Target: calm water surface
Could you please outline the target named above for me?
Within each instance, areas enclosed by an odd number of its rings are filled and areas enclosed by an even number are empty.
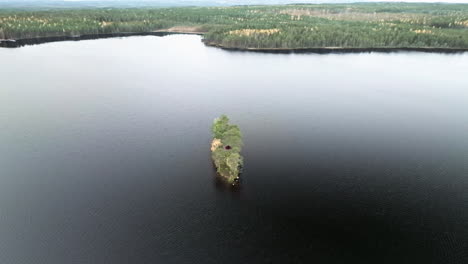
[[[62,42],[12,49],[0,49],[0,264],[100,263],[468,263],[468,54],[389,53],[313,55],[309,54],[284,55],[231,52],[203,46],[198,36],[148,36],[73,42]],[[245,166],[241,187],[233,190],[216,181],[209,151],[211,121],[224,112],[243,129]]]

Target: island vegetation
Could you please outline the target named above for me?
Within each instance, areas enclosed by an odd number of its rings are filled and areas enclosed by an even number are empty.
[[[203,34],[203,40],[206,44],[225,48],[246,49],[296,49],[319,48],[417,48],[468,49],[468,4],[390,3],[357,3],[353,4],[313,4],[266,6],[198,7],[170,8],[114,8],[35,10],[0,10],[0,39],[16,40],[48,37],[94,35],[125,33],[172,32],[185,32]]]
[[[230,184],[234,184],[238,182],[240,173],[243,165],[243,158],[240,154],[243,144],[242,135],[238,126],[230,124],[227,116],[223,115],[215,120],[212,126],[213,139],[211,145],[212,158],[218,174]]]

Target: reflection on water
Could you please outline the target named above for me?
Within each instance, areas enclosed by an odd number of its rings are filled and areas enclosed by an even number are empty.
[[[198,36],[170,36],[166,37],[135,37],[45,44],[14,49],[0,49],[2,82],[0,95],[0,263],[221,263],[296,262],[341,263],[466,263],[468,259],[468,124],[466,117],[468,110],[468,54],[389,53],[315,55],[311,54],[282,55],[230,52],[204,47]],[[243,131],[245,165],[241,185],[234,190],[216,181],[209,151],[211,121],[222,113],[228,114]]]

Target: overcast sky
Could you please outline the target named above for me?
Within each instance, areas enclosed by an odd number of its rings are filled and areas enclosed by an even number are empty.
[[[374,0],[308,0],[0,0],[0,2],[43,2],[125,2],[129,3],[134,2],[173,3],[175,4],[183,2],[187,3],[188,2],[197,5],[199,4],[214,3],[225,5],[248,4],[276,4],[299,3],[338,3],[361,2],[427,2],[434,2],[457,3],[467,3],[468,5],[468,0]]]
[[[329,2],[439,2],[462,3],[468,3],[468,0],[374,0],[314,0],[256,0],[181,0],[188,2],[217,2],[230,3],[235,4],[241,2],[263,2],[267,3],[274,2],[291,3],[304,2],[302,3],[311,2],[320,2],[324,3]],[[132,0],[0,0],[0,2],[28,2],[41,1],[43,2],[52,1],[56,2],[61,1],[67,2],[68,1],[74,2],[85,1],[121,1],[132,2]],[[136,2],[140,2],[144,1],[149,2],[177,2],[180,0],[133,0]]]
[[[468,3],[468,0],[439,0],[435,1],[425,0],[412,0],[404,1],[406,0],[402,0],[400,1],[384,1],[387,2],[442,2],[459,3]],[[381,1],[368,1],[371,2],[383,2]]]
[[[331,2],[329,3],[350,2],[410,2],[437,2],[460,3],[468,3],[468,0],[374,0],[314,0],[256,0],[185,0],[185,2],[220,2],[227,3],[235,5],[237,3],[247,2],[266,3],[272,3],[276,2],[283,3],[304,3],[311,2],[318,3],[316,2],[324,3]],[[134,0],[139,2],[143,1],[156,2],[178,2],[178,0]],[[121,1],[132,2],[132,0],[62,0],[65,1]],[[30,0],[0,0],[1,1],[32,1]],[[58,1],[56,0],[41,0],[44,1]]]

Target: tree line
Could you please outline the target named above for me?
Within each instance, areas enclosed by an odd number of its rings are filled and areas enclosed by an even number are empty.
[[[54,36],[74,36],[86,34],[119,33],[126,32],[148,32],[178,26],[191,26],[205,32],[205,41],[227,47],[250,48],[300,48],[323,47],[423,47],[468,48],[468,5],[389,3],[360,3],[354,4],[289,5],[275,6],[196,7],[176,8],[108,8],[44,10],[33,11],[29,10],[0,10],[0,39],[15,39]]]

